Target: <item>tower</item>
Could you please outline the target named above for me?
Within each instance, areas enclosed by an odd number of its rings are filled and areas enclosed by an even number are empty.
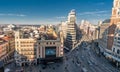
[[[112,13],[110,24],[108,31],[108,35],[107,48],[108,50],[112,50],[112,47],[114,39],[114,35],[115,29],[118,23],[119,21],[120,23],[120,0],[114,0],[113,4]]]
[[[71,11],[68,15],[68,19],[67,24],[68,28],[67,29],[67,41],[70,49],[72,49],[73,48],[76,41],[76,28],[75,30],[76,22],[76,15],[75,10],[71,10]]]

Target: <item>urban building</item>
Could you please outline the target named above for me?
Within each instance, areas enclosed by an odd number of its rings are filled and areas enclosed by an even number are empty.
[[[9,36],[5,35],[5,36],[1,38],[8,42],[7,54],[8,58],[7,56],[7,62],[5,63],[9,63],[13,61],[14,60],[14,56],[15,46],[15,40],[14,36]]]
[[[112,11],[112,15],[109,28],[108,29],[108,37],[107,44],[107,48],[104,54],[106,58],[107,58],[111,61],[116,63],[116,66],[120,66],[120,56],[119,52],[120,48],[119,50],[120,45],[119,41],[119,37],[120,23],[120,3],[119,5],[120,1],[120,0],[114,0],[113,5]]]
[[[107,46],[108,50],[110,50],[111,52],[113,44],[114,40],[114,35],[117,24],[120,22],[120,3],[119,5],[120,1],[120,0],[114,0],[113,4],[112,13],[110,25],[108,31],[108,37]]]
[[[120,50],[120,26],[119,28],[120,23],[119,25],[117,25],[114,36],[114,41],[113,45],[112,50],[113,53],[118,55],[119,57],[120,52],[119,54]]]
[[[62,40],[64,39],[60,39],[64,37],[60,36],[62,37],[58,36],[58,35],[54,30],[52,27],[48,27],[46,33],[39,38],[37,40],[37,62],[40,63],[45,63],[50,61],[54,61],[61,60],[63,56],[63,43]]]
[[[39,29],[39,32],[42,33],[40,34],[45,33],[46,29],[47,28],[43,25],[41,25]]]
[[[86,20],[82,20],[80,26],[80,30],[81,30],[86,34],[88,34],[89,30],[89,28],[91,24],[90,22]]]
[[[36,63],[36,47],[35,49],[36,45],[35,47],[36,40],[29,34],[31,33],[27,33],[20,31],[16,31],[15,34],[15,55],[14,55],[16,62],[16,64],[21,66],[24,65],[28,64],[32,64]]]
[[[96,39],[97,35],[97,34],[96,30],[97,26],[93,25],[88,21],[86,20],[82,20],[80,26],[80,30],[90,38],[90,40],[92,40]]]
[[[38,39],[37,40],[37,47],[38,45],[37,52],[37,58],[39,63],[45,63],[51,61],[55,61],[62,60],[63,54],[63,41],[62,43],[63,38],[62,40],[63,37],[59,37],[56,32],[55,32],[53,28],[49,27],[46,32],[46,34],[45,34],[41,37]]]
[[[9,25],[6,26],[8,27],[4,27],[3,30],[4,32],[9,31],[11,31],[15,29],[17,27],[13,24],[9,24]]]
[[[8,42],[1,38],[0,39],[0,61],[1,61],[5,62],[3,63],[6,64],[8,58],[8,54],[6,53],[8,53],[8,49],[9,47]]]
[[[67,30],[68,26],[67,25],[67,21],[63,22],[62,21],[59,27],[59,31],[62,31],[64,36],[64,40],[66,40],[67,34]]]
[[[107,43],[108,37],[107,39],[108,35],[108,30],[110,22],[110,19],[106,19],[108,20],[105,20],[101,23],[99,25],[99,32],[98,45],[99,49],[100,47],[100,52],[103,53],[107,50]]]
[[[40,63],[45,63],[51,61],[57,61],[62,60],[63,54],[63,32],[61,31],[60,30],[57,34],[55,27],[51,25],[47,25],[49,26],[43,26],[37,29],[31,30],[33,29],[29,28],[26,31],[25,27],[23,30],[16,31],[15,34],[15,52],[14,56],[15,58],[16,64],[21,66],[24,65],[28,65]],[[44,32],[42,31],[40,30],[44,30]]]
[[[76,24],[75,26],[76,22],[76,15],[75,10],[71,10],[71,11],[68,16],[67,27],[68,25],[67,32],[67,36],[66,43],[67,41],[66,47],[70,48],[71,50],[73,48],[76,42],[76,29],[75,28]]]

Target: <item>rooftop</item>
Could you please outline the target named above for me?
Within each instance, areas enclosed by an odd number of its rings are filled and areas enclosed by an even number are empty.
[[[25,39],[30,38],[36,38],[40,40],[43,38],[43,39],[48,40],[56,40],[58,38],[58,34],[55,32],[57,31],[54,27],[50,26],[51,27],[46,28],[42,34],[41,31],[39,29],[31,30],[21,30],[20,33],[20,37]]]

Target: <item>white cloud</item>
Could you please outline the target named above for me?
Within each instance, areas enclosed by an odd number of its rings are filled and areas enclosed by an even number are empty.
[[[95,11],[87,12],[83,12],[78,14],[79,20],[80,20],[84,19],[89,21],[94,24],[98,24],[98,21],[102,21],[106,19],[109,19],[111,15],[111,11],[110,10],[106,10],[100,11],[101,10],[97,10]]]
[[[86,12],[80,13],[77,15],[90,15],[99,14],[108,13],[110,11],[94,11],[90,12]]]
[[[27,15],[22,14],[18,14],[15,16],[18,16],[23,17]]]
[[[65,19],[67,17],[63,16],[59,16],[55,18],[59,19]]]
[[[0,13],[0,16],[16,16],[23,17],[27,15],[21,14],[11,14],[13,13],[6,14]]]

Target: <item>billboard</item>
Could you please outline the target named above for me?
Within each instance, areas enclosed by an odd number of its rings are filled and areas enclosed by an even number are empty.
[[[53,47],[45,47],[45,57],[47,58],[51,58],[56,57],[56,47],[55,46]]]

